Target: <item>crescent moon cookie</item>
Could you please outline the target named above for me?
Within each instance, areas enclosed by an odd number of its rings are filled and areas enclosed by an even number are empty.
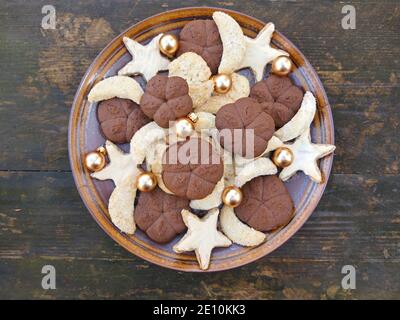
[[[93,88],[89,91],[88,98],[89,102],[96,102],[109,99],[116,97],[124,99],[129,99],[138,104],[140,103],[140,99],[143,94],[143,91],[138,82],[133,79],[129,77],[123,76],[113,76],[100,81],[95,84]]]
[[[213,19],[217,25],[223,46],[223,52],[220,65],[219,64],[218,73],[222,73],[229,74],[233,73],[240,66],[246,51],[246,46],[245,37],[241,28],[237,22],[230,16],[222,12],[213,12]]]
[[[163,34],[159,34],[159,35],[153,38],[149,44],[143,45],[127,37],[123,37],[123,41],[127,49],[132,56],[132,61],[123,67],[117,74],[127,76],[140,74],[147,80],[151,79],[154,76],[160,71],[167,70],[170,62],[167,58],[162,55],[159,48],[159,41]]]

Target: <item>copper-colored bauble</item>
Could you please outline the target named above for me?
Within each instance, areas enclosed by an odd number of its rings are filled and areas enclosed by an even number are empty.
[[[85,160],[85,165],[87,169],[93,172],[99,171],[103,169],[105,167],[106,163],[106,150],[104,147],[100,147],[95,151],[91,152],[86,155]]]
[[[292,152],[289,148],[285,147],[281,147],[277,149],[276,149],[273,154],[272,159],[275,165],[281,168],[284,168],[288,166],[293,162],[294,158],[294,156]]]
[[[155,175],[153,173],[149,172],[142,172],[137,178],[137,189],[143,192],[149,192],[155,189],[157,185],[157,179]]]
[[[293,66],[292,62],[290,58],[286,56],[280,56],[273,60],[272,65],[271,72],[279,76],[284,76],[288,75],[291,71]]]
[[[223,94],[228,93],[232,86],[232,79],[230,75],[226,74],[218,74],[212,77],[212,78],[214,85],[214,90],[216,93]]]
[[[239,187],[233,186],[227,186],[223,191],[222,196],[222,200],[224,204],[230,207],[234,208],[238,206],[239,206],[242,201],[243,197],[243,194]]]
[[[175,35],[171,34],[165,34],[160,38],[159,43],[159,45],[160,51],[164,54],[169,57],[173,57],[179,48],[179,41],[177,37]]]
[[[176,119],[175,128],[177,136],[182,137],[180,138],[185,138],[192,135],[194,131],[194,123],[189,117],[185,117],[177,120]]]

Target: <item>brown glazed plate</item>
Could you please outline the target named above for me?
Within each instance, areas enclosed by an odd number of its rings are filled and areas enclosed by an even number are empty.
[[[79,192],[86,206],[93,217],[109,236],[130,252],[146,260],[161,266],[182,271],[201,271],[193,253],[177,254],[171,249],[180,237],[165,245],[156,244],[138,229],[132,237],[120,232],[111,222],[107,209],[109,197],[114,188],[113,181],[99,181],[91,178],[90,174],[83,164],[83,160],[86,153],[94,150],[105,142],[100,132],[96,116],[96,104],[88,102],[87,95],[96,82],[113,75],[131,59],[122,41],[123,35],[145,44],[160,33],[171,32],[177,34],[184,25],[194,19],[211,19],[213,11],[222,11],[231,15],[240,25],[247,36],[254,38],[266,23],[238,12],[216,8],[202,7],[200,8],[186,8],[165,12],[147,19],[131,27],[113,40],[109,44],[97,57],[87,71],[79,87],[74,100],[70,118],[69,131],[69,149],[72,172]],[[267,255],[287,241],[308,219],[316,207],[325,189],[332,165],[333,155],[329,155],[321,160],[319,165],[324,179],[321,184],[316,184],[302,173],[298,173],[285,183],[294,201],[296,210],[294,217],[287,226],[268,235],[267,241],[257,247],[249,248],[233,245],[227,248],[215,248],[208,271],[226,270],[247,264]],[[313,93],[317,100],[318,109],[311,130],[313,143],[334,144],[334,129],[331,111],[325,91],[314,69],[303,55],[290,41],[277,31],[272,40],[273,45],[288,52],[296,66],[290,76],[297,85]],[[249,70],[243,70],[239,73],[247,76],[254,85],[254,79]],[[135,77],[139,82],[144,85],[142,77]],[[129,145],[123,145],[122,149],[128,151]],[[274,17],[269,21],[274,22]]]

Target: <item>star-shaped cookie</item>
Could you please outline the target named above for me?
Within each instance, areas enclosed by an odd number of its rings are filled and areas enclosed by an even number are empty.
[[[246,49],[244,57],[241,62],[240,67],[236,70],[249,67],[254,73],[257,82],[258,81],[262,80],[263,73],[266,65],[271,62],[276,58],[281,55],[288,56],[289,54],[282,50],[271,47],[271,41],[272,37],[275,27],[273,23],[268,23],[258,34],[256,38],[253,39],[245,36]]]
[[[158,71],[167,70],[170,62],[167,58],[162,55],[159,49],[159,41],[163,34],[159,34],[159,35],[152,39],[150,43],[145,46],[127,37],[124,37],[123,40],[127,49],[132,56],[132,61],[123,67],[118,73],[120,75],[124,75],[128,76],[132,75],[141,74],[147,81],[157,74]]]
[[[327,144],[315,144],[311,142],[310,129],[308,129],[298,137],[293,144],[284,144],[284,146],[288,148],[292,151],[294,159],[292,164],[282,170],[279,176],[281,180],[285,181],[292,177],[297,171],[303,171],[307,175],[314,181],[321,184],[322,178],[321,173],[318,165],[317,160],[322,158],[331,153],[335,150],[335,146]]]
[[[133,179],[139,173],[138,164],[141,164],[136,161],[134,156],[129,153],[125,153],[114,144],[110,141],[106,141],[105,148],[106,146],[107,154],[109,159],[109,163],[106,167],[99,171],[91,174],[92,177],[101,180],[113,180],[116,186],[122,185],[124,181]]]
[[[227,237],[217,230],[217,225],[219,213],[219,210],[215,208],[209,211],[208,214],[201,219],[199,217],[187,210],[182,210],[182,217],[185,224],[188,228],[187,232],[183,237],[173,248],[176,253],[180,253],[194,250],[201,269],[206,270],[209,266],[212,250],[216,247],[229,247],[232,243]]]

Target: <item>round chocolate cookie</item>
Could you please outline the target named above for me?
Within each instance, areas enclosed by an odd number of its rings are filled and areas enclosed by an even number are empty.
[[[243,195],[243,202],[234,210],[240,220],[257,230],[264,232],[270,231],[276,229],[289,223],[294,213],[294,205],[289,193],[281,180],[276,176],[260,176],[245,184],[242,189]]]
[[[271,116],[265,112],[257,101],[251,98],[241,98],[235,102],[224,106],[216,113],[216,127],[219,131],[220,143],[225,149],[239,155],[248,158],[258,157],[266,149],[268,142],[275,132],[275,123]]]
[[[189,202],[187,199],[168,194],[164,192],[159,188],[157,188],[150,192],[144,192],[140,193],[134,214],[135,221],[138,227],[143,231],[154,241],[158,243],[166,243],[175,238],[175,236],[183,232],[186,228],[181,215],[182,209],[189,209]]]
[[[189,90],[187,82],[182,78],[174,76],[175,77],[170,77],[159,75],[157,75],[148,81],[146,88],[140,102],[140,106],[145,115],[152,119],[160,126],[164,128],[168,128],[169,122],[185,116],[193,110],[192,100],[188,94]]]
[[[219,33],[217,26],[213,20],[195,20],[185,25],[185,26],[181,31],[179,36],[180,38],[180,46],[177,54],[180,55],[187,52],[193,52],[201,56],[206,62],[211,70],[212,74],[217,74],[223,51],[223,48]]]
[[[292,83],[289,77],[283,77],[274,75],[270,75],[267,79],[256,83],[251,89],[250,96],[258,101],[266,112],[271,115],[275,122],[276,128],[279,128],[291,120],[298,110],[301,104],[303,96],[303,91]]]
[[[143,113],[138,104],[128,99],[112,98],[112,99],[101,101],[98,106],[97,111],[97,115],[101,130],[105,138],[115,143],[120,144],[129,142],[136,131],[149,122],[151,120]]]
[[[172,192],[178,196],[187,198],[192,200],[204,198],[212,192],[216,184],[222,178],[224,168],[222,160],[219,155],[208,141],[197,138],[193,138],[171,145],[164,153],[162,162],[163,166],[162,178],[166,187]]]

